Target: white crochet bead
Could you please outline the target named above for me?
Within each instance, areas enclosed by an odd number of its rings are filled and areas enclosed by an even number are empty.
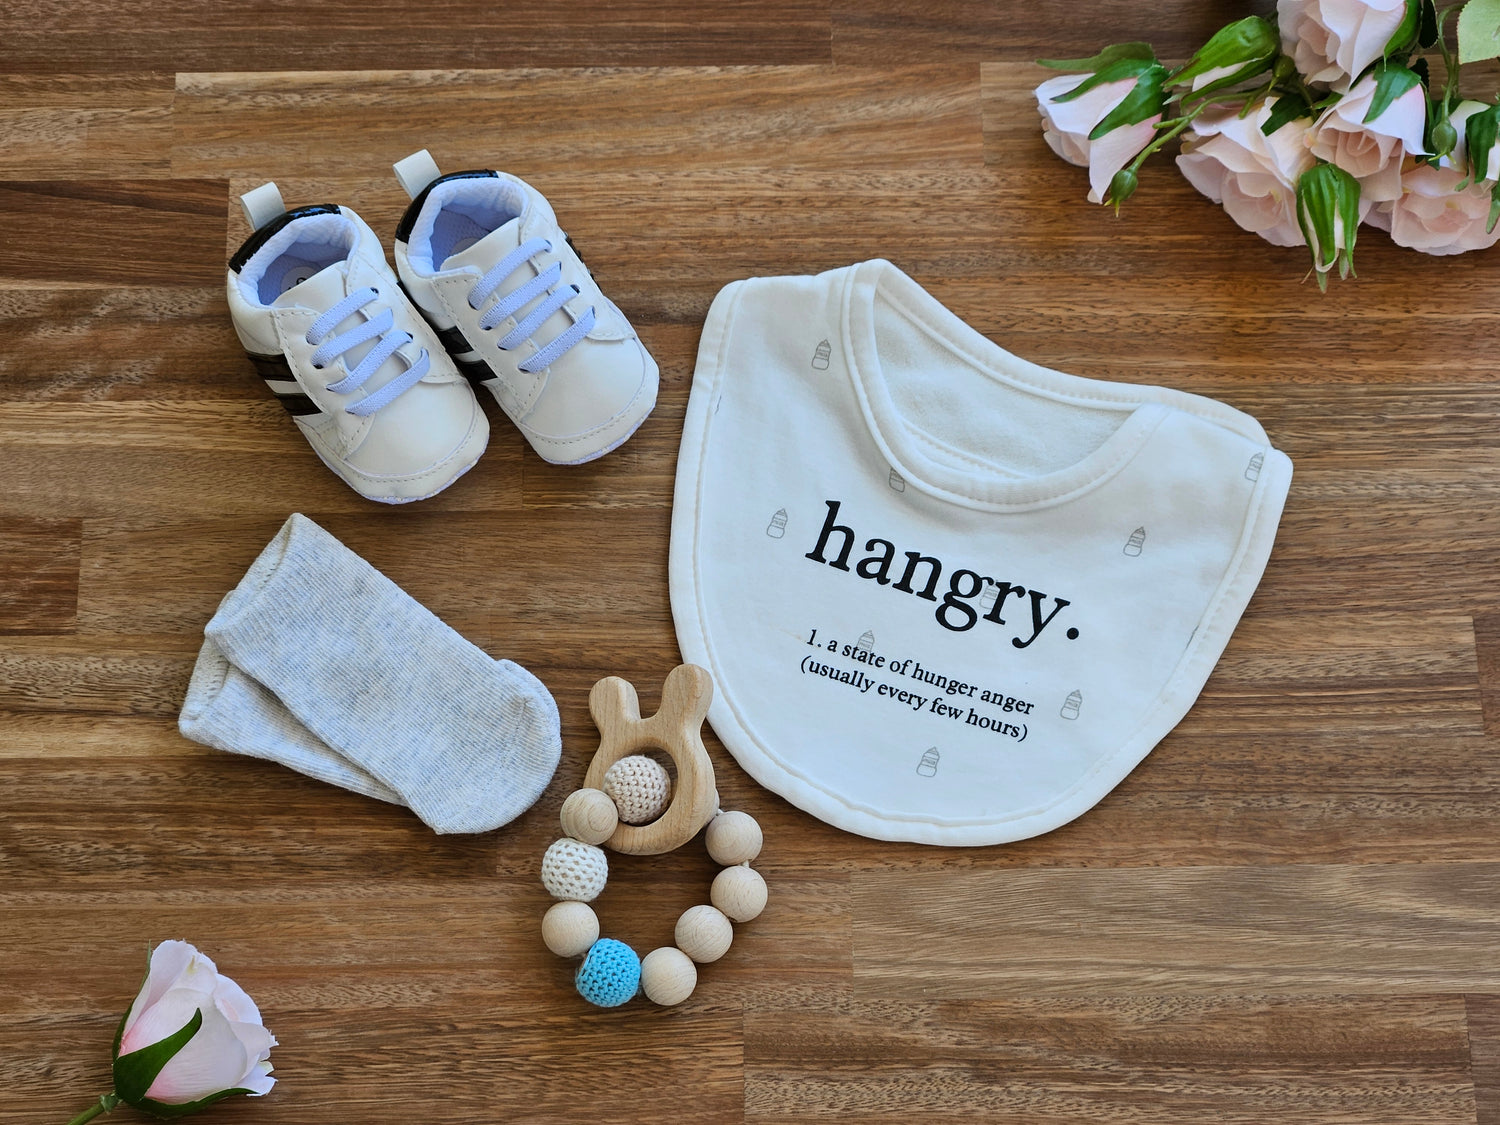
[[[671,780],[665,768],[653,758],[645,755],[633,755],[624,758],[612,765],[605,774],[602,785],[603,790],[615,803],[621,820],[630,825],[641,825],[656,820],[668,806],[671,789]]]
[[[554,842],[547,850],[542,861],[541,880],[545,888],[555,899],[591,902],[607,886],[608,866],[605,854],[601,849],[569,837],[563,837]]]

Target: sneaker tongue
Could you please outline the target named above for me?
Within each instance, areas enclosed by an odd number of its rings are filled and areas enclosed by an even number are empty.
[[[521,244],[522,216],[509,221],[469,247],[449,256],[440,267],[445,271],[468,269],[476,273],[476,281],[492,267]],[[532,336],[532,343],[539,349],[568,331],[573,326],[573,319],[560,308],[550,316]],[[502,280],[494,295],[487,299],[486,306],[530,281],[536,275],[532,268],[524,264],[514,271],[511,276]],[[515,314],[518,321],[528,315],[542,298],[537,298]]]
[[[276,307],[301,307],[309,309],[321,316],[345,298],[350,288],[349,260],[345,259],[328,266],[283,292],[272,304]],[[366,393],[371,393],[404,371],[406,365],[398,358],[399,352],[387,359],[362,387]],[[383,306],[378,298],[361,310],[357,310],[334,327],[325,339],[353,330],[368,320],[367,313],[377,315]],[[343,353],[345,371],[352,371],[379,342],[378,337]],[[354,289],[363,287],[355,283]]]
[[[468,247],[449,256],[439,268],[444,271],[466,268],[477,270],[481,277],[488,269],[520,245],[521,216],[512,219]]]
[[[303,307],[311,309],[319,314],[333,307],[347,295],[349,261],[345,259],[330,265],[288,288],[273,301],[273,307]]]

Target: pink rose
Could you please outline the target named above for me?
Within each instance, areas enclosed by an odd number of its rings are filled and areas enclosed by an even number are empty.
[[[1500,239],[1500,224],[1491,233],[1485,231],[1491,204],[1490,187],[1486,184],[1471,184],[1460,192],[1453,189],[1466,175],[1458,169],[1416,165],[1407,170],[1402,179],[1404,191],[1399,199],[1383,203],[1366,217],[1370,224],[1388,231],[1395,243],[1432,255],[1450,255],[1491,247]]]
[[[1291,56],[1297,68],[1309,81],[1339,85],[1353,79],[1384,54],[1386,46],[1405,20],[1407,12],[1405,0],[1277,0],[1277,19],[1284,52]]]
[[[1044,138],[1055,153],[1070,163],[1088,167],[1091,188],[1088,198],[1093,203],[1102,203],[1114,176],[1151,141],[1161,117],[1160,113],[1138,124],[1121,126],[1092,141],[1088,139],[1090,132],[1131,93],[1137,83],[1134,77],[1103,83],[1070,101],[1060,102],[1051,100],[1071,91],[1093,75],[1061,75],[1042,83],[1035,91],[1043,122]]]
[[[1296,216],[1296,184],[1299,176],[1315,162],[1305,143],[1310,124],[1305,120],[1292,120],[1267,137],[1261,130],[1275,103],[1275,98],[1262,101],[1249,115],[1242,118],[1234,107],[1210,110],[1201,115],[1191,126],[1176,162],[1184,175],[1198,191],[1220,204],[1237,224],[1277,246],[1296,246],[1305,242]]]
[[[1367,123],[1364,119],[1372,108],[1377,80],[1369,75],[1358,82],[1319,118],[1309,135],[1311,153],[1321,159],[1338,165],[1361,182],[1362,200],[1374,203],[1397,199],[1401,194],[1401,166],[1405,156],[1425,153],[1423,141],[1426,113],[1425,89],[1418,83],[1394,99],[1377,118]]]
[[[1481,103],[1466,100],[1449,116],[1459,138],[1455,150],[1436,165],[1410,163],[1402,175],[1403,194],[1398,199],[1381,204],[1366,221],[1388,232],[1396,243],[1437,257],[1490,248],[1500,239],[1500,224],[1494,231],[1486,232],[1491,205],[1491,185],[1483,180],[1456,191],[1457,185],[1467,178],[1467,154],[1465,144],[1465,123],[1472,114],[1488,108]],[[1500,175],[1500,145],[1491,151],[1486,177],[1491,180]]]
[[[123,1022],[116,1057],[117,1092],[134,1103],[118,1081],[125,1057],[183,1031],[201,1013],[201,1025],[162,1067],[143,1094],[148,1100],[169,1105],[187,1105],[231,1091],[263,1096],[274,1086],[268,1054],[277,1041],[263,1025],[256,1004],[235,982],[219,974],[213,962],[188,943],[174,940],[158,944],[151,956],[148,976]]]

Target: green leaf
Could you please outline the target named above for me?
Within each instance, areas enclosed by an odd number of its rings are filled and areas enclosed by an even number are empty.
[[[1251,16],[1224,26],[1201,47],[1184,66],[1173,73],[1167,81],[1169,85],[1191,86],[1193,80],[1214,70],[1226,67],[1236,67],[1240,72],[1210,85],[1218,86],[1221,82],[1238,81],[1269,69],[1280,48],[1279,36],[1274,26],[1261,16]]]
[[[1095,57],[1063,60],[1051,59],[1037,59],[1037,64],[1051,69],[1081,71],[1095,71],[1118,60],[1131,58],[1155,61],[1154,51],[1149,44],[1142,42],[1130,42],[1108,46]]]
[[[195,1009],[189,1021],[178,1031],[163,1039],[126,1055],[116,1057],[113,1066],[115,1092],[123,1099],[133,1105],[144,1099],[151,1085],[166,1065],[196,1034],[203,1022],[203,1011]]]
[[[1068,102],[1101,85],[1127,78],[1137,77],[1154,67],[1161,69],[1159,65],[1149,60],[1133,59],[1120,59],[1106,65],[1088,77],[1076,87],[1049,100],[1057,103]]]
[[[1473,182],[1486,179],[1491,152],[1500,138],[1500,105],[1493,105],[1468,117],[1465,123],[1465,143],[1469,174]]]
[[[1460,63],[1464,64],[1500,57],[1500,0],[1468,0],[1458,18],[1457,31]]]
[[[1362,122],[1369,123],[1379,118],[1397,98],[1419,85],[1421,80],[1414,71],[1398,64],[1382,64],[1375,69],[1376,89],[1370,108]]]
[[[1138,77],[1136,84],[1121,102],[1093,128],[1089,135],[1089,140],[1096,140],[1118,127],[1140,123],[1163,112],[1166,103],[1162,85],[1167,73],[1165,67],[1156,64]]]
[[[183,1117],[198,1112],[219,1101],[231,1096],[253,1094],[249,1089],[237,1088],[220,1092],[191,1103],[171,1104],[144,1098],[135,1104],[137,1108],[163,1119],[173,1119]]]
[[[1500,181],[1497,181],[1492,190],[1492,200],[1485,233],[1493,232],[1500,217]]]
[[[1422,0],[1418,39],[1420,47],[1424,49],[1431,49],[1436,43],[1441,33],[1435,4],[1433,0]]]
[[[1402,22],[1385,45],[1382,55],[1382,59],[1387,59],[1393,54],[1409,48],[1419,36],[1422,0],[1406,0],[1405,11]]]
[[[1271,136],[1285,125],[1296,119],[1314,117],[1314,111],[1300,94],[1279,95],[1265,123],[1260,127],[1264,136]]]

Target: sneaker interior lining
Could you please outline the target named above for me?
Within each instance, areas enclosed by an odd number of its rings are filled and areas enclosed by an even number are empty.
[[[485,178],[466,178],[439,183],[433,187],[413,229],[408,246],[408,261],[422,273],[436,273],[451,256],[469,247],[522,213],[525,203],[524,194],[507,180]]]
[[[238,279],[244,297],[253,303],[269,306],[285,291],[332,264],[346,259],[354,247],[357,236],[353,222],[343,214],[317,214],[294,220],[271,237],[251,258],[240,271]]]

